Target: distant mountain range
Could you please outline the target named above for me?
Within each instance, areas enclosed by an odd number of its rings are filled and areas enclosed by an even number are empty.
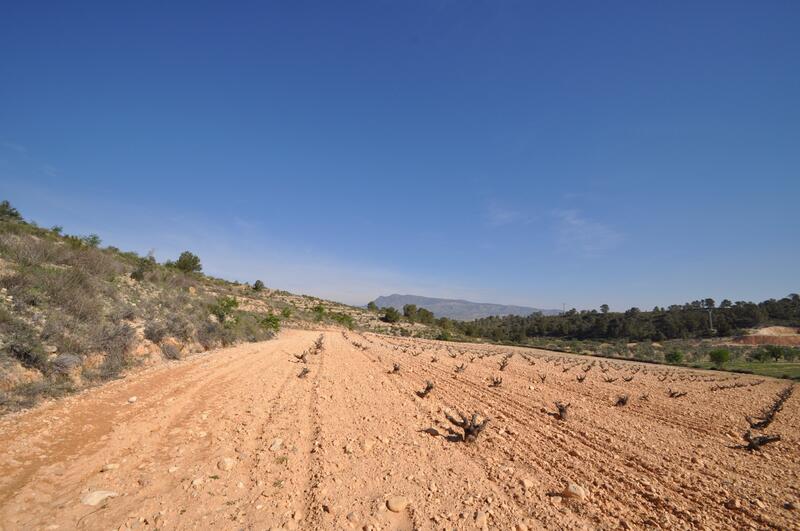
[[[561,311],[552,309],[540,309],[529,307],[488,303],[479,303],[463,300],[444,299],[410,295],[393,294],[386,296],[379,296],[374,302],[379,307],[394,307],[401,312],[405,304],[413,304],[420,308],[424,308],[434,313],[435,317],[445,317],[456,320],[471,320],[483,317],[513,315],[527,316],[536,312],[540,312],[545,315],[558,315]]]

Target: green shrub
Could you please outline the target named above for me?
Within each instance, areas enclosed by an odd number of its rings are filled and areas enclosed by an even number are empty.
[[[268,314],[261,319],[261,326],[267,330],[276,333],[280,330],[280,320],[277,315],[272,314]]]
[[[336,312],[330,312],[330,318],[341,325],[346,327],[352,330],[354,326],[354,322],[353,318],[349,315],[344,313]]]
[[[319,322],[323,320],[325,316],[326,311],[324,306],[320,305],[316,305],[312,310],[313,314],[314,312],[314,317],[315,321]]]
[[[210,307],[210,312],[217,317],[218,321],[222,324],[224,324],[229,316],[238,308],[238,303],[235,297],[229,296],[221,297]]]
[[[288,307],[286,307],[281,310],[281,314],[283,318],[287,319],[291,318],[292,314],[292,309]]]
[[[262,291],[265,287],[264,283],[260,280],[256,280],[253,286],[253,290],[257,292],[258,292]]]
[[[718,367],[720,367],[726,363],[730,360],[731,355],[729,350],[724,348],[718,348],[710,351],[708,354],[710,361]]]
[[[682,351],[678,350],[673,350],[666,353],[665,356],[665,362],[672,364],[678,364],[682,363],[684,359],[684,355]]]

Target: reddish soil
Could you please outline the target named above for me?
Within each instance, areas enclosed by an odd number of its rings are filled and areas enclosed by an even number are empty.
[[[477,529],[642,529],[799,529],[800,470],[800,393],[794,393],[763,433],[780,434],[783,439],[752,453],[735,447],[748,426],[745,418],[771,405],[787,381],[556,354],[536,350],[394,338],[353,332],[288,330],[272,341],[225,349],[148,370],[63,400],[0,419],[0,529]],[[491,420],[475,443],[456,441],[457,429],[442,415],[444,410],[480,411]],[[322,332],[325,347],[302,365],[292,356],[310,348]],[[118,494],[94,506],[81,503],[85,495],[102,489]],[[554,401],[572,404],[566,421],[554,418]],[[568,481],[577,485],[585,498],[562,497]],[[428,380],[436,385],[426,398],[416,396]],[[504,371],[498,370],[503,354],[514,353]],[[388,498],[402,496],[395,510],[387,509]],[[680,398],[668,398],[669,388],[688,393]],[[626,406],[614,406],[619,395],[630,397]],[[492,377],[503,377],[500,387],[488,387]],[[311,370],[306,378],[296,377],[303,366]],[[400,365],[398,374],[389,374],[394,362]]]

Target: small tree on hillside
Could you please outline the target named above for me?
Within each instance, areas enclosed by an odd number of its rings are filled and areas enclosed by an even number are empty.
[[[82,242],[88,246],[96,248],[100,245],[101,241],[100,237],[96,234],[91,234],[81,238]]]
[[[372,301],[367,304],[367,309],[370,311],[378,311],[378,307],[376,303],[373,301]]]
[[[411,323],[415,320],[417,312],[417,306],[414,304],[406,304],[403,308],[403,314]]]
[[[784,351],[782,347],[775,345],[768,345],[764,347],[764,349],[767,355],[772,358],[777,363],[783,355]]]
[[[415,316],[416,321],[425,324],[432,324],[435,322],[435,318],[434,314],[430,311],[424,308],[418,308],[416,314],[416,318]]]
[[[174,262],[174,267],[180,270],[188,273],[195,272],[199,272],[203,269],[199,257],[188,251],[183,251],[176,262]]]
[[[253,290],[258,292],[263,290],[265,286],[263,282],[260,280],[256,280],[253,286]]]
[[[389,307],[384,309],[384,314],[381,319],[385,322],[390,323],[395,323],[399,321],[401,317],[400,313],[393,307]]]
[[[21,215],[18,210],[11,205],[9,201],[5,200],[0,203],[0,220],[5,221],[20,221],[23,219]]]
[[[709,352],[709,359],[718,367],[720,367],[729,361],[730,361],[730,352],[726,349],[722,348],[718,348],[713,350]]]

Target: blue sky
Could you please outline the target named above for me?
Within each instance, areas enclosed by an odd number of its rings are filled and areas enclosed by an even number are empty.
[[[358,304],[394,292],[550,307],[653,307],[705,297],[759,300],[798,291],[800,252],[800,2],[640,2],[371,1],[359,2],[49,2],[7,3],[0,18],[0,194],[41,225],[62,225],[68,233],[99,233],[105,243],[170,259],[186,248],[198,253],[209,273]]]

